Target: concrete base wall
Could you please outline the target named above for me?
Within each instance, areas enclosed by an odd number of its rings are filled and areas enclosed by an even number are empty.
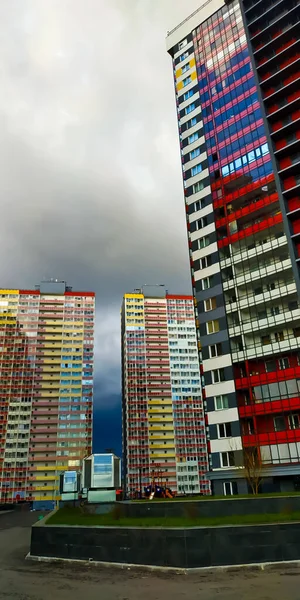
[[[35,525],[32,529],[31,547],[30,556],[102,561],[106,562],[150,565],[185,568],[220,566],[296,560],[300,560],[300,523],[248,526],[238,526],[184,529],[180,528],[167,529],[155,528],[81,527]]]

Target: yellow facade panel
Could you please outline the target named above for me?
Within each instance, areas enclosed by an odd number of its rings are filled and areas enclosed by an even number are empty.
[[[17,295],[19,294],[19,290],[5,289],[0,289],[0,294],[3,295]]]
[[[38,465],[36,468],[37,471],[42,471],[65,470],[65,467],[63,466],[58,466],[54,465],[52,466]]]
[[[35,492],[40,491],[49,491],[47,492],[55,491],[59,489],[58,486],[36,486],[35,488]]]
[[[161,450],[174,449],[175,452],[175,448],[174,444],[170,443],[163,444],[151,444],[150,442],[150,449],[152,452]]]
[[[176,79],[178,79],[182,74],[182,68],[178,68],[180,69],[177,69],[175,73]]]
[[[165,407],[167,408],[162,407],[150,408],[149,406],[148,410],[149,414],[172,414],[173,410],[172,411],[172,407]]]
[[[132,298],[143,299],[144,297],[144,295],[142,294],[128,293],[124,295],[124,298],[127,299],[134,299]]]
[[[40,501],[41,500],[46,501],[48,500],[53,501],[54,499],[53,494],[51,495],[43,496],[41,499],[41,496],[37,494],[35,494],[32,499],[32,500],[36,501]],[[55,497],[56,500],[58,500],[58,497]]]
[[[55,365],[60,363],[62,361],[58,358],[53,358],[53,359],[49,357],[45,357],[47,358],[44,358],[44,364],[53,364],[54,367]]]
[[[175,458],[175,451],[173,452],[168,452],[167,454],[161,453],[150,453],[150,458],[162,458],[166,459],[167,458]]]
[[[157,405],[165,406],[166,405],[172,405],[172,399],[160,399],[154,398],[156,399],[149,399],[148,402],[149,407],[153,406],[152,405],[156,406]]]
[[[195,64],[195,58],[193,57],[189,62],[189,64],[191,68],[195,66],[196,62]]]
[[[170,434],[162,435],[157,434],[155,435],[151,435],[150,442],[150,444],[152,440],[161,441],[173,440],[174,442],[174,436],[171,432]]]
[[[159,425],[151,425],[150,423],[150,431],[156,431],[169,432],[173,432],[174,430],[174,429],[173,425],[168,425],[167,427],[163,427]]]

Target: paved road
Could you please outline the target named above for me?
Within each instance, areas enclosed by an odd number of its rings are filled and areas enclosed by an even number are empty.
[[[143,573],[130,570],[102,569],[91,567],[86,568],[25,561],[25,556],[28,552],[30,536],[30,527],[37,517],[36,513],[0,513],[0,600],[159,600],[231,600],[235,598],[242,600],[300,600],[300,568],[280,569],[269,570],[264,572],[246,571],[206,574],[184,575]]]

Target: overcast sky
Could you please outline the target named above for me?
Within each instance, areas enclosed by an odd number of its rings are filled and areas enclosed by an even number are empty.
[[[193,0],[5,0],[0,3],[1,34],[0,39],[0,127],[1,143],[0,182],[2,207],[0,220],[1,286],[30,288],[44,277],[63,278],[75,289],[94,290],[97,296],[96,353],[96,403],[102,407],[116,401],[120,388],[120,307],[123,294],[145,283],[165,283],[171,292],[190,292],[190,280],[171,60],[166,51],[165,34],[197,8],[201,2]]]

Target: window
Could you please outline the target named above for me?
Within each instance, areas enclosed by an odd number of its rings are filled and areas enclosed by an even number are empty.
[[[191,152],[190,151],[189,159],[192,160],[196,158],[198,155],[199,157],[201,150],[200,152],[200,147],[199,147],[195,149]]]
[[[261,339],[262,345],[266,345],[271,344],[271,339],[270,335],[265,335],[267,336],[262,336]]]
[[[186,115],[194,111],[196,107],[195,104],[196,103],[193,103],[189,105],[185,108],[185,113]]]
[[[194,211],[196,212],[205,207],[205,199],[203,199],[196,201],[194,204]]]
[[[293,311],[298,309],[298,303],[296,299],[295,301],[289,302],[288,305],[289,311]]]
[[[242,426],[242,430],[244,435],[252,435],[255,433],[254,424],[253,418],[250,418],[246,419],[241,422]]]
[[[201,259],[200,260],[200,265],[201,269],[204,269],[210,266],[211,266],[211,255],[207,255],[209,256],[206,256]]]
[[[190,69],[190,64],[189,63],[185,64],[182,68],[182,73],[184,73]]]
[[[193,143],[199,139],[199,132],[196,132],[194,133],[190,136],[188,138],[188,144],[192,144]]]
[[[286,429],[285,422],[285,418],[280,416],[276,416],[278,417],[274,417],[273,422],[274,420],[274,430],[277,432],[283,431]]]
[[[219,322],[218,320],[214,320],[212,321],[208,321],[206,325],[207,333],[207,334],[211,334],[214,333],[219,332]]]
[[[204,290],[208,289],[212,287],[212,280],[213,280],[212,276],[201,279],[203,280],[202,281],[202,290]]]
[[[187,39],[185,39],[181,41],[178,45],[179,50],[183,49],[187,44]]]
[[[201,218],[196,221],[196,230],[199,230],[208,225],[208,221],[206,215],[205,217]]]
[[[209,346],[209,353],[211,358],[214,358],[222,355],[222,347],[221,343],[220,343]]]
[[[209,236],[204,236],[198,240],[198,243],[199,249],[202,249],[206,247],[210,244],[210,240]],[[299,336],[300,334],[300,327],[299,329]]]
[[[179,58],[180,62],[181,62],[186,59],[189,55],[189,51],[186,51],[182,54],[181,54]]]
[[[215,383],[219,383],[225,381],[225,371],[222,367],[221,369],[217,369],[212,371],[212,382]]]
[[[199,164],[194,167],[192,167],[191,172],[191,176],[194,176],[198,174],[202,171],[202,166],[203,165]]]
[[[228,396],[224,395],[220,395],[215,397],[215,409],[218,410],[224,410],[229,408],[229,403]]]
[[[193,193],[197,193],[202,190],[203,190],[205,186],[203,181],[202,181],[195,183],[193,186]]]
[[[276,371],[277,367],[276,365],[276,361],[275,360],[265,361],[265,368],[267,373]]]
[[[183,80],[183,85],[184,87],[190,84],[192,81],[191,75],[190,75],[184,79]]]
[[[231,423],[226,423],[222,424],[218,424],[218,437],[221,438],[231,437],[232,435],[231,427]]]
[[[232,451],[228,452],[222,452],[221,455],[221,466],[226,467],[236,466],[235,465],[235,461],[234,452]]]
[[[300,423],[299,414],[291,414],[293,415],[289,415],[288,419],[289,421],[289,425],[290,429],[297,429],[300,427]]]
[[[190,90],[183,95],[183,101],[186,101],[187,100],[194,95],[194,90],[192,89]]]
[[[284,332],[282,331],[280,331],[275,333],[275,341],[278,342],[283,341],[284,339]]]
[[[279,366],[279,370],[280,368],[281,370],[289,368],[289,361],[288,357],[281,357],[283,358],[279,358],[278,362]]]
[[[238,495],[238,491],[237,482],[232,482],[228,481],[223,483],[223,488],[224,494],[225,496],[234,495]]]
[[[213,297],[204,301],[204,308],[205,312],[207,312],[213,310],[217,308],[216,298],[214,297]]]
[[[187,128],[190,128],[196,125],[197,123],[197,117],[193,117],[191,120],[187,121]]]

